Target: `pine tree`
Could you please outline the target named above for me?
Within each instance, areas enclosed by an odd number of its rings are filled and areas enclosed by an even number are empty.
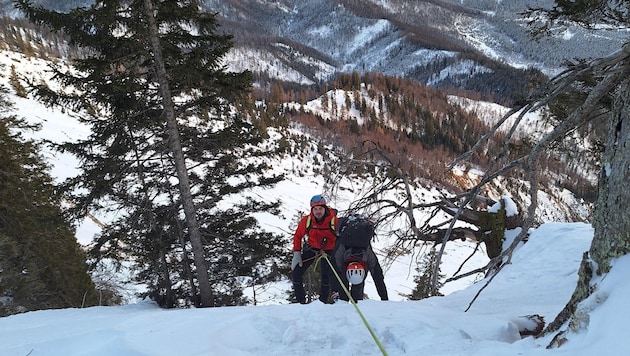
[[[3,116],[0,120],[0,316],[8,315],[32,310],[56,308],[89,306],[98,304],[97,293],[87,271],[85,252],[78,245],[72,225],[62,217],[61,202],[55,194],[55,186],[48,172],[48,167],[41,156],[39,144],[22,136],[23,130],[33,130],[37,128],[13,116]],[[0,89],[0,110],[4,112],[9,109],[5,88]]]
[[[81,175],[66,182],[65,191],[72,192],[78,216],[86,211],[103,209],[118,212],[117,217],[100,236],[93,251],[100,258],[134,258],[140,280],[149,286],[148,294],[162,306],[194,305],[205,306],[221,305],[232,291],[217,284],[225,278],[215,276],[224,257],[234,254],[233,237],[270,236],[252,232],[258,229],[256,224],[240,224],[256,211],[271,211],[278,203],[251,201],[230,207],[230,214],[237,220],[228,226],[222,225],[225,208],[217,208],[232,196],[256,186],[269,186],[280,178],[265,174],[266,168],[260,157],[267,153],[255,149],[261,135],[247,118],[231,114],[230,106],[244,100],[251,86],[250,72],[232,73],[226,71],[222,59],[232,45],[230,35],[218,35],[215,15],[201,11],[199,1],[96,1],[93,6],[61,13],[33,7],[29,1],[18,1],[17,6],[33,21],[69,35],[71,45],[87,49],[88,56],[76,59],[73,64],[82,74],[78,75],[57,68],[56,77],[64,87],[77,88],[80,94],[53,92],[43,86],[38,93],[46,103],[69,107],[85,114],[81,120],[91,128],[91,135],[85,140],[63,145],[62,149],[77,155],[83,162]],[[267,251],[259,255],[239,250],[246,264],[251,265],[275,255],[276,251]]]
[[[26,88],[22,85],[18,76],[14,65],[12,65],[11,68],[10,76],[9,81],[10,84],[13,88],[14,89],[17,96],[25,98],[27,94]]]
[[[413,278],[416,286],[408,297],[411,300],[419,300],[434,296],[442,296],[438,289],[443,285],[439,282],[437,288],[433,288],[433,283],[436,263],[438,263],[437,258],[437,253],[434,245],[432,246],[429,252],[424,257],[420,266],[415,270],[420,273],[420,274]],[[440,272],[440,268],[437,268],[438,277],[437,280],[444,277]]]

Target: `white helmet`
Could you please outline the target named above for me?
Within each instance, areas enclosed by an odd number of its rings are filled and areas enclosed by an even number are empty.
[[[352,262],[347,265],[346,274],[348,280],[352,285],[357,285],[362,283],[366,275],[365,269],[362,263],[356,262]]]

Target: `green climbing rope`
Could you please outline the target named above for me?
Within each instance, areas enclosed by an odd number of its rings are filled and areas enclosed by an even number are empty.
[[[352,297],[346,285],[345,286],[333,265],[325,252],[316,260],[315,265],[318,263],[321,258],[325,258],[338,281],[341,286],[348,297],[350,302],[354,307],[357,312],[377,345],[384,356],[388,355],[384,347],[368,323],[366,319],[358,307],[357,303],[355,301]]]

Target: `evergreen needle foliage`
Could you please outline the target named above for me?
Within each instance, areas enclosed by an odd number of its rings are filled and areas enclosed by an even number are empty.
[[[277,277],[274,260],[282,246],[277,236],[261,232],[251,214],[261,211],[274,213],[278,203],[252,198],[243,203],[231,198],[244,195],[250,188],[274,184],[281,178],[268,174],[262,157],[268,153],[257,149],[262,136],[250,118],[232,113],[234,106],[247,101],[251,83],[250,72],[228,73],[221,60],[232,45],[230,35],[218,34],[216,15],[201,11],[199,1],[96,1],[90,8],[76,8],[64,14],[33,6],[30,1],[18,1],[17,6],[32,21],[68,35],[71,45],[81,47],[86,55],[73,61],[76,71],[55,67],[55,79],[67,90],[55,91],[41,85],[36,90],[43,102],[70,108],[81,113],[81,121],[92,129],[90,136],[82,141],[65,143],[59,148],[81,158],[81,174],[68,180],[63,188],[75,205],[73,212],[77,218],[90,211],[117,212],[98,238],[92,250],[95,263],[103,260],[130,261],[135,265],[138,279],[149,287],[147,295],[164,307],[237,305],[249,303],[242,297],[243,279],[255,280],[259,284]]]
[[[98,295],[87,271],[86,256],[76,241],[74,227],[62,217],[61,203],[55,193],[56,188],[48,172],[48,167],[41,156],[39,144],[22,136],[22,131],[38,129],[13,116],[1,116],[0,121],[0,317],[33,310],[72,307],[90,306],[99,304]],[[0,111],[4,113],[10,110],[5,88],[0,88]]]
[[[408,296],[410,300],[419,300],[435,296],[442,296],[438,289],[444,284],[440,282],[434,289],[432,282],[434,280],[435,266],[438,263],[436,247],[432,246],[430,250],[423,258],[420,264],[415,270],[420,273],[413,278],[416,285],[411,294]],[[441,280],[444,276],[438,267],[437,271],[438,275],[438,280]]]

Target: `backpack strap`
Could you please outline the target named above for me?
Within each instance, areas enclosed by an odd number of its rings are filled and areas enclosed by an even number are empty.
[[[312,226],[312,215],[309,214],[307,218],[306,225],[306,229],[307,235],[310,230],[311,230]],[[333,215],[333,218],[330,219],[330,225],[329,227],[332,232],[335,233],[335,220],[336,220]]]

